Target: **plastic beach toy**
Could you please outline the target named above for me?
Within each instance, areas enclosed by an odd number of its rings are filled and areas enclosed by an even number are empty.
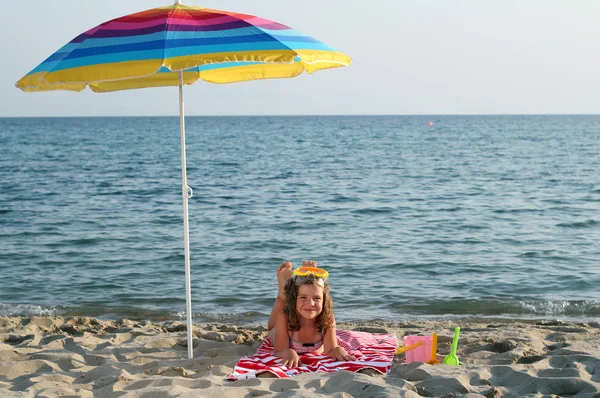
[[[431,364],[438,364],[437,357],[437,342],[438,338],[437,333],[433,333],[432,338],[432,343],[431,348],[432,346],[431,355],[431,359],[426,363]]]
[[[416,343],[408,346],[399,347],[396,351],[395,354],[400,354],[404,352],[408,351],[415,348],[419,346],[424,342],[420,341]]]
[[[408,335],[403,337],[404,346],[408,347],[415,344],[421,342],[420,346],[417,346],[410,350],[406,350],[405,363],[409,364],[413,362],[421,362],[426,363],[430,358],[431,352],[432,336],[422,335]]]
[[[449,355],[445,357],[443,363],[445,364],[457,366],[460,364],[459,360],[456,354],[459,337],[460,331],[460,327],[456,327],[454,333],[454,337],[452,343],[452,347],[451,351]]]

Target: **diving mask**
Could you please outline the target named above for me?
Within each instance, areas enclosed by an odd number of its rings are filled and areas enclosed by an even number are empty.
[[[313,267],[298,267],[293,272],[294,280],[296,285],[300,285],[307,282],[309,280],[314,280],[319,286],[324,287],[324,281],[329,275],[327,271],[321,268]]]

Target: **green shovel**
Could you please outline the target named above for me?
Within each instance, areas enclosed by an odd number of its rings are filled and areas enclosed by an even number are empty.
[[[457,366],[460,364],[459,360],[456,354],[459,337],[460,331],[460,327],[456,327],[454,333],[454,337],[452,343],[452,348],[450,354],[445,357],[443,363],[445,364]]]

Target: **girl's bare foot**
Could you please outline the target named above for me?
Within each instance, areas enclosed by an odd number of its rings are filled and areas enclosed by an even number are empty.
[[[317,267],[317,262],[312,260],[304,260],[302,263],[302,267]]]
[[[281,298],[285,300],[286,296],[285,295],[285,285],[288,279],[292,277],[292,263],[286,261],[281,264],[277,270],[277,277],[279,289],[278,294],[278,298]]]

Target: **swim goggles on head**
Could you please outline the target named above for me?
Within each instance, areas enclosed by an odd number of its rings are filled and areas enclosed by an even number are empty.
[[[294,276],[294,280],[297,285],[302,284],[309,280],[315,280],[320,286],[324,286],[324,279],[328,278],[329,275],[327,271],[321,268],[313,267],[299,267],[294,270],[293,274]]]

